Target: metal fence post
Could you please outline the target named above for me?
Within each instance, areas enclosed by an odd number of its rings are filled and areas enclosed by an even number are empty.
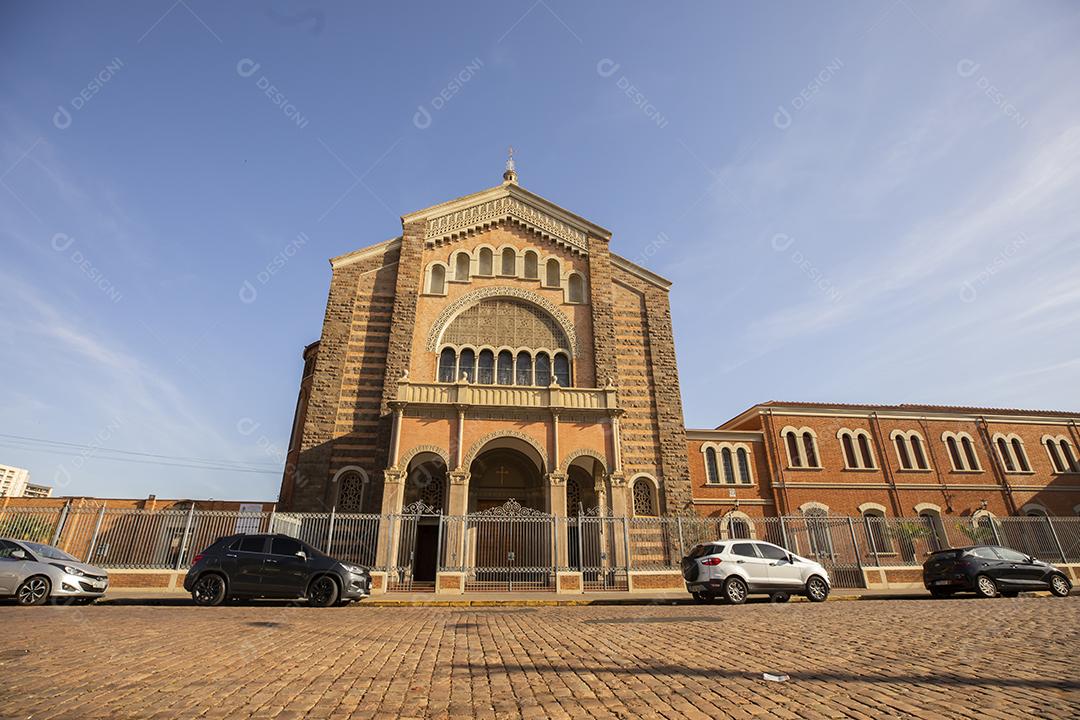
[[[781,535],[781,545],[790,552],[794,552],[791,547],[788,541],[786,526],[784,520],[784,515],[779,515],[779,523]]]
[[[102,524],[105,511],[105,505],[103,504],[100,509],[90,543],[86,560],[87,564],[92,562],[99,532]]]
[[[860,570],[862,569],[862,562],[858,544],[854,527],[854,522],[853,518],[849,516],[848,519],[849,528],[856,562]]]
[[[623,517],[623,528],[625,560],[626,568],[628,572],[631,566],[630,541],[629,536],[628,517]]]
[[[439,517],[437,536],[436,561],[436,574],[443,569],[443,560],[442,555],[444,524],[444,517],[440,512]]]
[[[67,518],[70,506],[72,501],[69,498],[62,509],[55,529],[49,544],[56,547],[60,537]]]
[[[684,539],[683,530],[682,516],[677,516],[677,523],[679,546],[679,552],[680,558],[686,550]]]
[[[560,568],[559,563],[559,517],[556,515],[552,516],[554,539],[554,555],[552,564],[557,575]],[[558,591],[557,580],[556,578],[556,591]]]
[[[1002,546],[1000,538],[997,527],[997,520],[991,517],[989,522],[992,533],[994,540],[994,544],[998,546]]]
[[[1046,521],[1063,563],[1067,563],[1068,561],[1063,547],[1060,541],[1052,521],[1049,517],[1046,517]]]
[[[267,533],[274,533],[274,529],[276,514],[276,504],[273,504],[270,512],[268,520]]]
[[[185,555],[186,555],[190,538],[190,533],[196,504],[192,501],[187,518],[184,532],[180,546],[180,550],[174,568],[177,572],[181,569]]]
[[[335,521],[336,506],[332,506],[328,524],[328,529],[326,550],[325,551],[327,555],[331,555],[331,546],[332,544]]]

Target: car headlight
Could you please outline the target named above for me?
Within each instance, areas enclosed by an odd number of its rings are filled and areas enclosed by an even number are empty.
[[[362,567],[350,564],[342,563],[342,567],[348,572],[352,574],[361,575],[366,574],[366,569]]]
[[[60,568],[67,574],[80,577],[85,576],[85,573],[79,569],[68,565],[64,565],[59,563],[51,563],[56,567]]]

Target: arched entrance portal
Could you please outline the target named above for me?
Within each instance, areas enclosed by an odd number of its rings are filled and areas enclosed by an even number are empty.
[[[390,582],[393,590],[434,590],[438,564],[440,515],[445,513],[447,490],[446,486],[447,470],[443,458],[436,453],[422,452],[413,457],[408,464],[403,495],[403,507],[398,519],[400,526],[397,548],[395,570],[391,575]]]
[[[548,513],[550,505],[542,455],[529,443],[515,437],[501,437],[487,443],[470,465],[466,552],[471,570],[466,579],[466,590],[507,590],[542,589],[552,586],[554,578],[553,519]]]

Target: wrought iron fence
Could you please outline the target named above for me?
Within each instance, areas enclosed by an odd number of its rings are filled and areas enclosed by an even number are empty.
[[[825,564],[837,587],[861,587],[864,567],[918,567],[933,550],[979,544],[999,544],[1049,562],[1080,563],[1080,517],[911,517],[907,518],[808,516],[754,518],[553,516],[510,504],[466,516],[443,516],[433,509],[412,507],[398,515],[211,511],[191,506],[180,509],[37,508],[12,506],[0,509],[0,536],[50,543],[81,559],[109,568],[185,569],[196,554],[220,537],[245,532],[279,532],[294,536],[335,557],[388,572],[389,590],[434,590],[438,571],[461,573],[467,590],[555,590],[558,572],[579,573],[585,590],[625,590],[632,571],[677,571],[681,557],[699,542],[758,538]]]

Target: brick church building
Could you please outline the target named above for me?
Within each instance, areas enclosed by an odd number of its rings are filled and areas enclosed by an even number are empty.
[[[611,251],[611,232],[520,187],[511,160],[501,185],[403,216],[401,236],[332,259],[329,297],[320,339],[304,350],[304,370],[279,506],[283,510],[399,515],[404,507],[459,517],[511,506],[554,516],[591,512],[615,516],[706,514],[752,525],[754,518],[781,515],[947,516],[975,519],[982,515],[1080,515],[1080,440],[1075,413],[929,406],[863,406],[769,402],[751,408],[713,430],[686,430],[683,421],[667,280]]]

